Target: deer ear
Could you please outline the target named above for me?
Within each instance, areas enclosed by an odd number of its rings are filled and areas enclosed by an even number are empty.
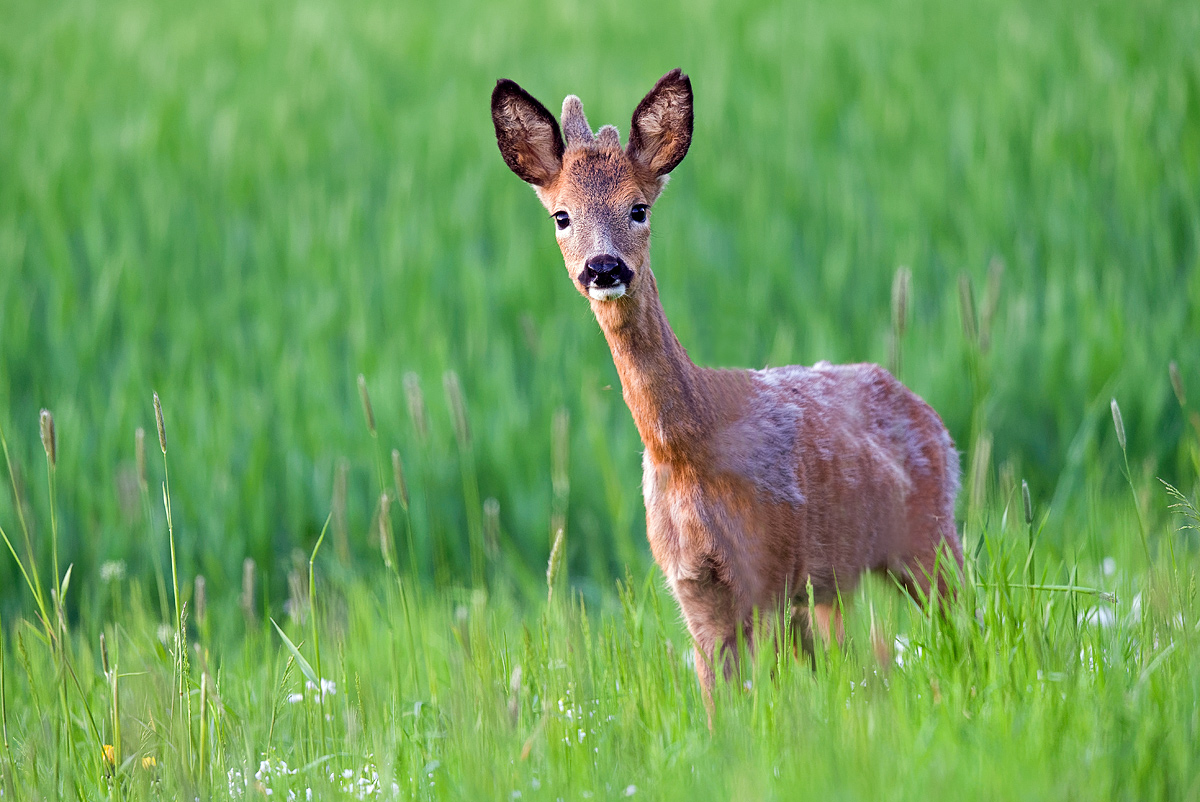
[[[639,104],[633,115],[627,150],[630,159],[657,177],[665,176],[682,161],[689,148],[693,129],[693,96],[690,81],[678,68],[663,76]]]
[[[492,94],[491,109],[498,145],[506,164],[523,180],[538,187],[545,187],[553,181],[561,169],[564,145],[557,121],[543,105],[512,80],[499,80]]]

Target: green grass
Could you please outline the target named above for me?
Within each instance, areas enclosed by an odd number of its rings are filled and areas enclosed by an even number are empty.
[[[632,10],[600,3],[387,5],[376,0],[199,4],[12,0],[0,35],[0,419],[12,458],[14,492],[0,493],[0,525],[41,585],[39,606],[7,549],[0,565],[4,797],[226,795],[231,770],[253,775],[263,759],[303,769],[280,784],[328,798],[327,773],[371,767],[405,796],[562,798],[637,796],[828,797],[1197,797],[1200,694],[1196,532],[1156,476],[1196,503],[1200,469],[1200,10],[1195,3],[1031,3],[659,4]],[[495,78],[511,76],[553,108],[567,92],[582,96],[592,122],[627,126],[632,107],[658,76],[676,65],[691,74],[697,95],[694,146],[655,211],[654,264],[668,315],[695,360],[717,366],[890,359],[892,276],[904,265],[913,274],[900,377],[941,412],[965,457],[960,519],[971,562],[962,609],[947,621],[928,621],[881,583],[854,598],[846,648],[805,665],[757,663],[749,691],[727,690],[709,734],[678,618],[645,549],[638,440],[601,335],[564,274],[543,210],[498,157],[486,105]],[[141,481],[134,445],[139,426],[156,448],[152,392],[161,394],[170,447],[172,563],[156,458]],[[306,680],[268,618],[273,617],[311,665],[338,686],[324,704],[286,701]],[[882,639],[908,638],[904,666],[878,670],[869,636],[872,614]],[[37,424],[42,407],[55,413],[58,461],[47,483]],[[542,579],[554,532],[564,527],[566,556],[551,606]],[[125,765],[107,781],[100,746],[114,742],[114,697]],[[313,560],[318,619],[304,618],[310,560],[326,519],[329,532]],[[172,636],[175,567],[186,615],[183,649]],[[1115,605],[1086,593],[1023,589],[1029,582],[1115,592]],[[364,375],[376,428],[368,433],[355,381]],[[258,566],[245,612],[239,598],[245,558]],[[61,624],[50,592],[71,565]],[[401,504],[390,462],[398,450],[409,496]],[[1109,418],[1112,397],[1123,412],[1126,454]],[[204,621],[196,619],[195,576],[209,589]],[[1175,397],[1166,366],[1174,360],[1189,406]],[[1025,526],[1020,482],[1027,480],[1035,523]],[[100,632],[117,671],[100,669]]]
[[[815,670],[789,656],[759,660],[745,677],[750,687],[723,686],[710,734],[672,602],[653,575],[631,577],[618,597],[597,608],[563,598],[541,612],[500,593],[446,592],[422,599],[404,582],[316,582],[323,672],[316,676],[310,628],[298,619],[283,626],[307,665],[302,669],[269,624],[237,620],[224,608],[192,635],[207,657],[191,656],[190,724],[173,686],[169,631],[155,636],[158,620],[136,597],[117,622],[85,615],[68,647],[83,687],[71,697],[74,758],[60,769],[53,760],[59,722],[39,709],[53,703],[46,679],[57,671],[31,628],[18,625],[5,649],[15,798],[228,796],[259,799],[262,789],[344,799],[345,771],[405,798],[586,798],[618,798],[633,787],[641,798],[920,798],[969,795],[987,798],[1193,798],[1200,790],[1200,761],[1195,752],[1200,684],[1194,669],[1200,604],[1164,563],[1151,576],[1133,567],[1076,576],[1117,593],[1116,603],[1080,593],[1029,591],[1007,581],[1025,554],[1014,531],[988,535],[989,569],[971,577],[963,607],[947,621],[925,619],[883,583],[871,583],[851,610],[845,647],[818,654]],[[99,745],[111,740],[110,697],[97,657],[95,631],[106,632],[125,714],[119,781],[110,781]],[[873,647],[882,642],[892,651],[880,668]],[[313,690],[321,678],[333,680],[324,697]],[[201,706],[201,675],[206,671],[207,705]],[[901,630],[907,649],[892,645]]]

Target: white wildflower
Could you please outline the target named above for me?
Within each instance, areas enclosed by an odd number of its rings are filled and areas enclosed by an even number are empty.
[[[1111,607],[1104,606],[1092,608],[1078,615],[1078,622],[1080,625],[1087,624],[1092,624],[1102,628],[1107,628],[1113,625],[1116,620],[1115,614]]]

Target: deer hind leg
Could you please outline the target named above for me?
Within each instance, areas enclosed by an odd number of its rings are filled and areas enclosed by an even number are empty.
[[[932,526],[927,522],[923,530],[931,534],[897,565],[891,567],[890,571],[910,595],[923,606],[933,603],[942,605],[952,600],[955,594],[952,576],[961,576],[963,561],[960,543],[951,518],[948,526]]]
[[[957,579],[962,576],[963,562],[961,543],[954,520],[954,506],[959,484],[959,468],[958,455],[936,415],[926,406],[925,410],[940,435],[924,447],[925,467],[910,463],[906,470],[915,483],[906,499],[903,520],[904,532],[900,534],[900,548],[888,562],[887,569],[920,604],[925,605],[935,600],[940,606],[953,599]]]

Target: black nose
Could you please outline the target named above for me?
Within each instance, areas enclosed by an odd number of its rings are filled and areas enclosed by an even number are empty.
[[[589,258],[585,263],[585,267],[579,278],[580,282],[585,288],[592,286],[603,288],[611,287],[619,283],[627,284],[632,277],[632,272],[619,257],[609,254],[602,254]]]

